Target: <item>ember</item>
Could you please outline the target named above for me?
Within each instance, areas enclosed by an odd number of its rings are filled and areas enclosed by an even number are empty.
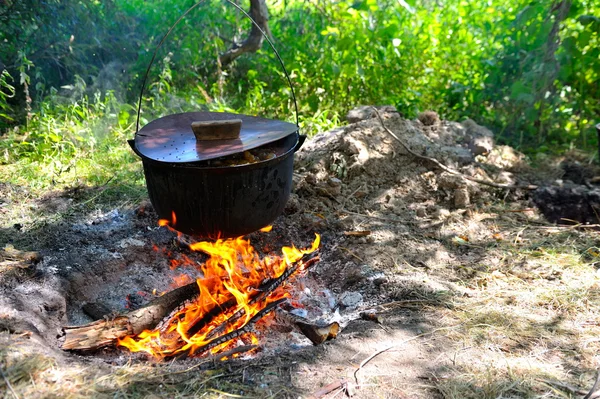
[[[248,240],[242,237],[211,242],[199,242],[188,245],[192,251],[200,251],[208,255],[209,259],[199,267],[203,274],[203,278],[196,280],[200,294],[173,312],[169,318],[152,330],[146,330],[136,335],[130,335],[118,339],[118,345],[128,348],[132,352],[144,351],[158,359],[167,357],[197,355],[207,352],[216,353],[231,349],[241,341],[247,344],[256,344],[258,339],[251,329],[252,324],[284,302],[291,295],[286,288],[286,279],[305,270],[314,260],[306,256],[314,252],[319,248],[320,237],[318,233],[312,245],[309,249],[298,249],[293,247],[282,247],[282,256],[259,256]],[[170,222],[161,220],[159,225],[168,226]]]

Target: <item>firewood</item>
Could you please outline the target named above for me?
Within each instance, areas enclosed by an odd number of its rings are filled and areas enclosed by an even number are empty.
[[[328,340],[336,338],[340,330],[340,325],[336,322],[328,323],[312,321],[304,317],[298,315],[291,312],[289,309],[279,308],[277,316],[280,320],[284,321],[289,324],[294,326],[316,346]]]
[[[292,275],[295,273],[298,268],[299,264],[303,264],[305,269],[307,269],[320,260],[318,252],[313,252],[313,253],[305,255],[299,260],[288,266],[284,272],[277,278],[266,281],[257,289],[249,302],[250,305],[263,301],[281,285]],[[216,336],[224,331],[238,320],[245,315],[245,309],[241,308],[227,319],[227,320],[208,334],[206,338],[211,338]],[[199,330],[194,330],[194,334],[200,331]],[[190,333],[191,328],[187,335],[194,335]]]
[[[194,282],[169,292],[162,296],[155,299],[146,305],[134,311],[81,326],[64,326],[65,339],[61,349],[68,350],[94,350],[115,344],[119,338],[123,338],[127,335],[138,334],[145,330],[153,328],[183,302],[197,297],[200,293],[198,283]]]
[[[251,332],[255,323],[274,310],[283,303],[287,301],[287,298],[282,298],[280,299],[268,304],[261,310],[256,313],[248,322],[241,327],[235,330],[221,336],[213,339],[206,344],[198,348],[194,348],[189,352],[183,352],[177,355],[177,357],[186,357],[190,354],[200,354],[208,351],[216,347],[250,332]]]
[[[116,344],[117,340],[128,335],[136,335],[145,330],[153,329],[160,325],[161,330],[165,329],[172,321],[173,316],[190,301],[196,299],[200,294],[199,285],[195,282],[174,290],[152,301],[140,309],[81,326],[70,326],[64,327],[65,339],[61,349],[68,350],[94,350]],[[299,260],[288,266],[285,272],[278,278],[266,281],[254,290],[256,293],[252,303],[264,300],[302,265],[305,269],[319,260],[318,251],[304,256]],[[228,312],[236,306],[237,302],[232,294],[232,298],[208,311],[202,318],[192,323],[187,332],[187,336],[193,336],[200,331],[220,314]],[[237,318],[244,314],[235,314]],[[164,323],[160,323],[164,319],[168,321]],[[223,337],[217,337],[214,341]]]

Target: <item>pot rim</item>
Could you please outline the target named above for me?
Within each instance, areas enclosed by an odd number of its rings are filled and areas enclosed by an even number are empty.
[[[147,157],[140,153],[135,146],[135,140],[128,140],[128,142],[136,154],[141,158],[143,163],[158,167],[175,168],[191,170],[224,171],[232,171],[249,170],[266,167],[281,162],[298,150],[303,141],[298,131],[293,132],[293,133],[274,142],[288,140],[293,135],[295,135],[295,140],[283,154],[270,159],[253,163],[238,165],[214,166],[194,165],[194,163],[203,163],[207,161],[202,161],[183,163],[178,163],[158,161]]]

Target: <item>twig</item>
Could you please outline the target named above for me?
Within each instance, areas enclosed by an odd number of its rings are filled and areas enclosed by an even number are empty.
[[[353,191],[350,195],[344,197],[341,203],[340,208],[340,209],[344,209],[346,203],[348,199],[353,197],[359,190],[363,189],[364,185],[365,184],[361,184],[358,188]]]
[[[287,298],[282,298],[269,304],[264,308],[258,312],[245,324],[241,327],[235,330],[209,341],[204,345],[196,349],[193,349],[174,355],[178,357],[186,357],[191,354],[200,354],[247,333],[251,331],[254,324],[273,310],[282,303],[287,301]]]
[[[340,246],[339,248],[346,251],[347,252],[352,256],[359,260],[359,261],[364,262],[364,260],[357,255],[352,251],[347,248],[343,247]]]
[[[330,393],[336,390],[341,389],[343,389],[342,390],[346,388],[348,384],[348,380],[341,380],[331,383],[316,391],[310,396],[306,399],[321,399]]]
[[[245,398],[245,396],[243,396],[235,394],[230,393],[216,389],[212,388],[209,388],[206,390],[214,392],[227,397],[238,398]]]
[[[392,349],[398,346],[400,344],[395,344],[388,347],[378,351],[374,353],[362,361],[359,366],[354,372],[354,378],[357,385],[358,387],[360,384],[357,373],[368,363],[374,358],[379,355]],[[419,336],[415,336],[410,339],[410,340],[415,339]],[[409,340],[405,340],[403,343],[407,342]]]
[[[395,139],[412,155],[420,159],[426,160],[433,163],[443,170],[449,173],[460,176],[465,179],[480,184],[502,189],[519,189],[534,190],[539,187],[535,185],[512,185],[500,184],[476,178],[466,175],[443,164],[434,158],[418,154],[411,150],[407,144],[388,128],[386,126],[378,110],[374,106],[372,108],[385,131]]]
[[[288,268],[277,278],[271,281],[266,285],[259,287],[258,294],[251,299],[248,304],[251,305],[265,300],[281,285],[291,276],[295,273],[299,266],[302,265],[305,270],[307,269],[320,260],[319,251],[316,251],[309,254],[305,254],[302,258],[288,266]],[[210,339],[216,336],[235,324],[239,319],[245,315],[245,309],[243,308],[237,311],[224,322],[213,330],[207,334],[206,338]],[[199,330],[192,333],[188,333],[192,335],[196,334]]]
[[[543,383],[561,388],[571,393],[571,394],[584,395],[588,392],[586,391],[581,389],[565,383],[558,381],[543,379],[538,378],[537,380]]]
[[[600,398],[600,370],[598,370],[595,381],[592,387],[589,392],[583,399],[595,399]]]
[[[357,373],[369,362],[374,358],[379,355],[392,349],[403,345],[407,343],[422,337],[430,335],[442,330],[446,330],[456,328],[464,324],[462,323],[456,325],[447,327],[441,327],[428,332],[422,333],[390,346],[374,353],[362,361],[359,366],[354,372],[354,378],[357,386],[360,386]]]
[[[2,376],[7,386],[11,392],[13,396],[17,399],[19,399],[19,397],[15,391],[14,390],[7,377],[4,373],[0,364],[0,373]]]

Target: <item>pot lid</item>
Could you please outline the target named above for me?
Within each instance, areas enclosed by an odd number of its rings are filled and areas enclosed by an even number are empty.
[[[294,124],[282,121],[232,113],[216,112],[189,112],[170,115],[152,121],[139,130],[135,138],[135,145],[138,152],[142,155],[153,160],[171,163],[180,163],[202,161],[239,153],[276,141],[298,131],[298,127]],[[235,124],[236,120],[238,125],[241,119],[241,127],[238,138],[220,139],[213,137],[206,139],[198,139],[192,127],[192,122],[196,125],[210,125],[217,121],[221,121],[227,125]]]

